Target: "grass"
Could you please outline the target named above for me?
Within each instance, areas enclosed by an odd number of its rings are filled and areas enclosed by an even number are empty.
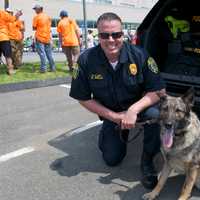
[[[66,77],[70,75],[65,63],[63,62],[57,62],[56,65],[56,72],[52,72],[40,73],[39,68],[40,64],[38,63],[24,63],[17,71],[16,69],[16,74],[15,74],[11,76],[7,75],[7,70],[5,65],[0,65],[0,84],[17,83],[27,81],[40,80],[55,79],[59,77]]]

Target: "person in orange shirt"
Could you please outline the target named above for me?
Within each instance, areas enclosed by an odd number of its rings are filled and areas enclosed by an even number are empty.
[[[23,46],[24,30],[24,22],[19,19],[19,16],[16,21],[13,22],[8,24],[8,28],[10,41],[12,53],[12,61],[15,69],[16,69],[22,65]],[[11,14],[13,14],[12,12]]]
[[[80,35],[79,28],[76,22],[72,19],[68,17],[68,15],[67,11],[63,10],[60,13],[60,17],[61,19],[58,24],[57,27],[57,31],[59,35],[59,39],[60,39],[62,45],[62,49],[67,59],[69,70],[71,71],[73,70],[73,66],[77,61],[78,57],[80,53]]]
[[[21,11],[17,11],[15,15],[15,16],[10,15],[7,11],[9,11],[11,10],[8,8],[7,7],[6,11],[2,10],[0,10],[0,54],[2,53],[5,58],[7,66],[7,72],[9,75],[13,75],[15,73],[14,68],[12,62],[12,55],[10,42],[9,35],[8,27],[8,23],[13,22],[20,16],[22,15]]]
[[[35,5],[33,8],[35,11],[36,15],[33,19],[33,24],[32,22],[33,30],[35,30],[35,46],[39,56],[40,56],[41,65],[40,66],[40,71],[41,73],[45,73],[47,70],[46,61],[46,57],[47,57],[50,67],[50,71],[56,71],[55,64],[52,54],[51,35],[51,20],[49,16],[43,12],[43,7],[39,5]]]

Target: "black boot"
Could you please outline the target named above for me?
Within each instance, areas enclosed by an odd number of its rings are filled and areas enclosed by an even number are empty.
[[[153,160],[153,156],[148,155],[147,153],[143,152],[142,154],[141,163],[141,167],[142,177],[141,182],[144,187],[148,189],[152,189],[156,186],[158,181],[157,179],[157,175],[154,167]]]

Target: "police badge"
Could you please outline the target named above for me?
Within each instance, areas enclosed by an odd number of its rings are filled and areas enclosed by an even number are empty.
[[[136,75],[137,73],[137,68],[136,64],[132,63],[134,64],[130,64],[129,66],[129,70],[132,75]]]
[[[159,72],[158,67],[155,61],[152,57],[149,57],[147,61],[148,68],[152,71],[152,72],[157,74]]]

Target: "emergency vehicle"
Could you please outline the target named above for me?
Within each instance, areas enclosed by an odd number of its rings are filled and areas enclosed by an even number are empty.
[[[144,47],[156,61],[159,67],[161,73],[167,84],[167,92],[173,95],[180,95],[185,93],[190,87],[194,87],[195,91],[195,110],[200,111],[200,9],[197,0],[158,0],[158,1],[144,19],[137,29],[135,34],[132,39],[132,43]]]

